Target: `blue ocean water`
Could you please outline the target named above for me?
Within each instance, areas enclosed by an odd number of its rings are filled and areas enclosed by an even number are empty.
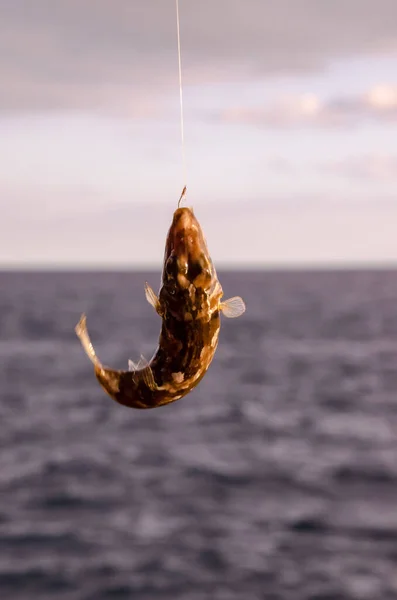
[[[239,320],[223,320],[218,351],[210,370],[198,388],[179,402],[156,410],[136,411],[117,405],[101,390],[73,330],[82,312],[87,312],[89,331],[102,362],[125,369],[129,358],[136,361],[142,352],[149,359],[156,346],[161,321],[144,299],[143,285],[146,279],[156,288],[159,274],[131,273],[1,273],[0,280],[0,596],[2,600],[95,600],[136,598],[140,600],[391,600],[397,598],[397,272],[226,273],[220,276],[226,296],[242,294],[248,310]]]

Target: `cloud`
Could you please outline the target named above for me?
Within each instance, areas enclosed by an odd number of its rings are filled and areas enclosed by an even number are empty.
[[[133,104],[136,92],[145,98],[158,98],[173,93],[177,75],[175,11],[174,2],[130,0],[37,0],[33,3],[25,0],[2,2],[0,28],[0,76],[2,83],[0,110],[21,110],[57,108],[117,107],[127,95]],[[364,54],[387,53],[397,50],[397,3],[393,0],[335,0],[331,3],[321,3],[316,0],[281,0],[272,3],[259,0],[183,0],[180,4],[181,29],[184,77],[186,83],[217,81],[235,81],[275,74],[291,74],[324,69],[335,60]]]
[[[259,268],[266,266],[338,265],[343,268],[350,264],[386,264],[397,260],[397,238],[395,234],[397,207],[395,202],[383,202],[380,208],[371,201],[352,204],[348,202],[323,202],[321,198],[286,203],[242,202],[226,206],[196,205],[195,212],[203,228],[213,260],[217,266],[226,265],[230,267],[255,266]],[[164,249],[165,236],[171,221],[173,208],[149,203],[142,206],[116,205],[109,209],[96,209],[67,216],[55,215],[30,217],[20,214],[5,222],[0,222],[0,263],[12,267],[27,268],[31,266],[86,268],[94,267],[99,269],[119,267],[153,266],[160,272]],[[24,220],[28,227],[20,227]],[[374,234],[368,237],[368,230]]]
[[[376,85],[360,96],[341,97],[328,100],[324,100],[312,93],[293,96],[283,97],[273,104],[262,107],[231,107],[220,113],[219,117],[221,121],[229,123],[243,123],[271,128],[298,127],[331,127],[354,126],[365,120],[376,120],[397,122],[397,84],[383,84]]]
[[[397,156],[377,154],[373,154],[359,157],[353,157],[342,161],[338,161],[326,166],[327,171],[348,178],[365,182],[375,182],[379,183],[397,182]]]
[[[276,156],[266,159],[262,166],[280,177],[280,183],[283,177],[306,177],[311,178],[315,176],[327,177],[326,181],[329,182],[329,176],[335,176],[350,180],[354,183],[354,187],[350,186],[350,193],[349,202],[354,202],[353,190],[362,190],[360,184],[366,186],[370,183],[375,184],[390,184],[387,189],[394,190],[393,200],[395,204],[395,184],[397,184],[397,155],[382,153],[367,153],[349,156],[336,160],[330,159],[326,162],[310,161],[303,164],[298,161]],[[371,198],[379,205],[381,198]],[[329,200],[329,195],[324,194],[323,198]],[[383,192],[382,199],[386,197]],[[360,203],[364,202],[361,197]],[[385,186],[382,191],[385,192]]]

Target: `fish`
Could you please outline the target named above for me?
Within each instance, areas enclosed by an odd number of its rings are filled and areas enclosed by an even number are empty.
[[[76,333],[86,353],[94,366],[95,376],[104,390],[120,405],[138,409],[148,409],[170,404],[184,397],[202,380],[212,361],[217,348],[222,314],[229,318],[239,317],[245,310],[244,301],[238,296],[222,301],[223,291],[209,253],[203,231],[191,207],[180,207],[178,202],[166,240],[161,285],[158,296],[146,281],[145,288],[146,299],[162,319],[158,348],[149,362],[143,357],[136,363],[130,360],[128,370],[118,370],[103,366],[98,357],[90,339],[84,313],[75,329]]]

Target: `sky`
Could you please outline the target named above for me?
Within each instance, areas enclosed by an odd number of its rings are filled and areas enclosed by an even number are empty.
[[[185,205],[192,206],[203,227],[215,265],[229,267],[384,266],[397,264],[397,1],[389,0],[179,0],[184,113],[186,173],[182,165],[175,0],[0,0],[0,268],[109,268],[160,267],[167,231],[183,185],[189,186]]]

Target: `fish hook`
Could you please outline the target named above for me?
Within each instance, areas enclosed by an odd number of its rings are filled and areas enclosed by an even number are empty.
[[[180,208],[180,204],[182,200],[186,194],[187,188],[185,185],[180,196],[178,203],[178,208]]]

